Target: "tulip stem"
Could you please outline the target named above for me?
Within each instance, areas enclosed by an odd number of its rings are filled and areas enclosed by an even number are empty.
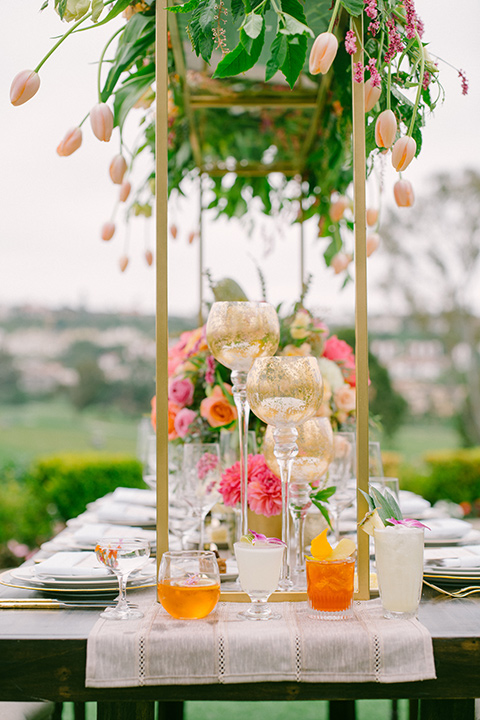
[[[86,20],[91,17],[92,13],[89,12],[71,27],[57,42],[44,57],[35,68],[34,72],[38,73],[40,69],[46,61],[55,51],[66,38],[76,30],[79,25],[80,25]]]
[[[122,26],[112,35],[104,47],[99,59],[99,63],[97,77],[97,86],[98,92],[99,102],[102,102],[101,91],[101,72],[105,55],[108,48],[117,35],[123,32],[126,26]]]
[[[335,0],[335,4],[330,21],[327,32],[331,34],[335,23],[339,8],[340,4],[340,0]]]
[[[387,94],[386,99],[387,109],[390,110],[391,108],[391,62],[388,63],[387,84]]]
[[[413,110],[410,124],[407,135],[410,137],[412,137],[416,116],[420,100],[423,84],[425,64],[425,60],[424,56],[423,47],[420,37],[416,31],[415,36],[418,43],[419,48],[420,52],[420,73],[415,102]]]
[[[88,112],[86,116],[82,119],[78,126],[80,128],[84,123],[86,121],[90,114],[90,112]]]

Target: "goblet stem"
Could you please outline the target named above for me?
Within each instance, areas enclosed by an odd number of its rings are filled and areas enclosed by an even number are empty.
[[[238,371],[234,370],[231,374],[232,384],[232,390],[235,404],[237,409],[238,419],[240,466],[240,491],[241,513],[241,526],[242,534],[246,535],[248,532],[248,431],[249,415],[250,409],[247,401],[246,390],[246,385],[247,373],[243,371]]]
[[[337,544],[340,538],[339,525],[340,510],[336,506],[332,504],[330,509],[333,517],[333,525],[334,539]]]
[[[116,573],[119,586],[119,592],[118,601],[114,611],[119,612],[128,612],[129,608],[126,594],[126,590],[127,580],[129,573],[125,574],[121,573]]]
[[[312,503],[310,499],[310,486],[306,483],[290,483],[289,496],[290,513],[293,521],[294,535],[294,550],[295,554],[294,567],[294,572],[297,577],[297,581],[301,581],[302,575],[305,571],[304,548],[304,542],[305,520],[308,510]]]
[[[292,587],[293,583],[290,576],[290,534],[288,504],[288,491],[293,461],[298,452],[298,447],[296,441],[298,434],[296,427],[275,427],[273,432],[274,442],[274,454],[277,460],[280,470],[282,493],[282,540],[286,546],[284,557],[283,569],[279,585],[283,590]]]

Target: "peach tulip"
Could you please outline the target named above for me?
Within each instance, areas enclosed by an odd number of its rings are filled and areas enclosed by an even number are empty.
[[[82,142],[82,130],[78,127],[69,130],[59,144],[56,151],[59,156],[68,156],[72,154],[81,146]]]
[[[364,87],[365,112],[371,111],[378,101],[381,95],[381,86],[373,86],[370,78],[365,82]]]
[[[312,74],[327,73],[330,68],[337,53],[338,47],[338,41],[335,35],[329,32],[324,32],[317,36],[312,46],[309,58],[309,72]]]
[[[411,137],[407,136],[403,136],[396,141],[392,149],[392,164],[395,169],[400,172],[406,169],[414,157],[416,152],[416,141]]]
[[[173,239],[176,239],[178,232],[177,226],[174,224],[172,224],[169,229],[170,231],[170,233]]]
[[[109,221],[104,223],[102,227],[101,236],[102,240],[107,241],[111,240],[115,232],[115,225],[113,222]]]
[[[380,243],[380,236],[376,233],[371,233],[367,236],[366,243],[366,254],[368,258],[378,247]]]
[[[349,201],[345,196],[340,196],[334,201],[330,204],[329,214],[332,221],[337,222],[343,217],[345,211],[349,206]]]
[[[339,274],[346,269],[352,260],[352,256],[348,254],[342,252],[338,252],[337,254],[333,256],[331,262],[331,266],[334,270],[335,274]]]
[[[119,195],[119,199],[121,202],[125,202],[128,198],[131,191],[131,183],[128,181],[123,181],[123,182],[120,189]]]
[[[29,70],[23,70],[15,76],[12,82],[10,90],[10,97],[11,103],[15,106],[21,105],[31,99],[35,95],[39,88],[40,84],[40,77],[35,71]]]
[[[390,148],[393,143],[394,142],[397,130],[397,122],[394,114],[392,110],[388,109],[380,113],[377,118],[375,128],[375,140],[378,147]]]
[[[111,109],[104,103],[97,103],[90,112],[90,120],[92,129],[95,136],[101,141],[107,142],[110,140],[113,130],[114,119]]]
[[[120,269],[122,273],[125,272],[126,269],[128,265],[129,261],[128,257],[125,255],[124,255],[120,257],[119,263]]]
[[[121,154],[117,154],[112,160],[110,164],[109,173],[113,183],[121,185],[123,181],[123,178],[127,170],[127,164],[124,158]]]
[[[413,188],[411,184],[408,180],[401,179],[396,182],[394,186],[394,196],[396,203],[398,207],[413,207],[415,199]]]
[[[366,212],[366,216],[367,226],[371,227],[375,225],[377,223],[378,219],[379,213],[378,209],[372,208],[368,208]]]
[[[153,262],[153,255],[152,251],[147,249],[145,252],[145,259],[148,265],[151,266],[152,266]]]

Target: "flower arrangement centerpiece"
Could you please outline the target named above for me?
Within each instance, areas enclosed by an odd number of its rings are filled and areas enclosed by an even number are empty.
[[[207,442],[218,441],[221,431],[234,432],[237,428],[237,413],[229,381],[231,371],[215,360],[207,345],[204,325],[193,330],[182,333],[178,341],[170,347],[168,355],[168,439],[172,443]],[[277,307],[280,323],[280,339],[277,355],[317,356],[324,381],[324,398],[319,415],[329,418],[335,429],[353,422],[355,415],[355,360],[352,348],[347,343],[330,333],[326,324],[304,306],[305,291],[300,299],[288,313],[282,313],[282,306]],[[268,516],[280,514],[281,509],[281,493],[280,480],[270,469],[261,453],[254,453],[248,457],[249,506],[255,513]],[[224,472],[220,489],[224,502],[228,506],[236,506],[240,496],[240,468],[238,462]],[[259,450],[266,427],[258,418],[251,416],[250,429],[254,431]]]

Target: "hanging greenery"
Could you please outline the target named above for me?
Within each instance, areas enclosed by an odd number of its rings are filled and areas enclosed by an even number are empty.
[[[351,228],[347,203],[343,199],[352,180],[352,64],[355,82],[365,82],[366,146],[369,172],[381,154],[388,151],[394,169],[401,174],[422,147],[422,130],[427,115],[443,97],[436,63],[430,58],[423,35],[423,26],[411,0],[272,0],[190,0],[169,7],[168,67],[169,83],[168,110],[169,192],[182,192],[182,181],[199,173],[208,174],[213,199],[209,205],[220,215],[239,218],[250,210],[253,198],[267,216],[287,210],[297,221],[318,215],[319,236],[331,238],[325,250],[325,261],[342,271],[342,227]],[[39,89],[41,67],[68,36],[109,23],[116,29],[100,55],[98,74],[98,104],[64,137],[56,152],[68,156],[82,145],[82,125],[89,116],[94,135],[107,142],[118,127],[120,148],[109,169],[112,180],[120,185],[120,200],[129,203],[127,215],[151,215],[155,185],[155,2],[119,0],[105,4],[100,0],[54,0],[54,10],[70,27],[33,71],[20,72],[12,82],[11,101],[16,106],[28,101]],[[124,127],[132,109],[141,108],[139,141],[128,149],[124,142]],[[139,155],[149,153],[151,170],[131,194],[129,176]],[[413,204],[413,193],[406,180],[399,177],[398,204]],[[362,15],[365,32],[360,38],[351,20]],[[102,237],[109,240],[116,230],[113,222],[104,224]],[[363,62],[352,63],[351,56],[362,48]],[[342,200],[332,212],[332,200]],[[468,86],[461,72],[464,93]]]

